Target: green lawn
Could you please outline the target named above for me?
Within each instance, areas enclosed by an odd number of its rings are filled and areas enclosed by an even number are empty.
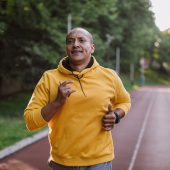
[[[1,149],[12,144],[13,144],[21,139],[22,139],[35,133],[26,131],[26,127],[23,118],[23,112],[28,102],[31,95],[31,93],[20,93],[22,94],[17,94],[12,96],[1,99],[0,104],[0,149]]]
[[[6,118],[0,117],[0,149],[1,149],[12,144],[13,144],[19,140],[24,138],[33,134],[33,133],[28,132],[26,129],[25,124],[22,118],[14,118],[4,117]]]

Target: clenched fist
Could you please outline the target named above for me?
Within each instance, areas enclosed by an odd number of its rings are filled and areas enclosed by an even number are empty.
[[[68,85],[73,83],[73,81],[71,80],[66,80],[68,81],[64,81],[59,83],[58,92],[57,96],[56,101],[57,102],[62,105],[63,105],[68,97],[74,92],[76,91],[74,90],[69,86]]]

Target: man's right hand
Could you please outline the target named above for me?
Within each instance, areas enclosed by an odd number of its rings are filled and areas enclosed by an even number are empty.
[[[50,121],[57,111],[57,109],[59,109],[66,101],[69,96],[74,92],[76,91],[70,88],[72,87],[68,86],[68,85],[73,83],[73,81],[72,80],[68,80],[66,81],[60,82],[58,87],[58,91],[57,95],[56,100],[51,103],[48,104],[42,108],[41,112],[42,116],[47,122]]]
[[[55,103],[56,101],[59,105],[63,105],[66,101],[67,98],[74,92],[76,91],[70,88],[72,87],[68,86],[68,85],[73,83],[73,81],[71,80],[66,80],[68,81],[59,82],[58,92],[57,97]]]

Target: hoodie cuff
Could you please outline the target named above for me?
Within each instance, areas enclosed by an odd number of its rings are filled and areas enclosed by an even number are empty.
[[[39,109],[35,111],[32,116],[33,116],[33,118],[35,125],[39,128],[40,128],[46,125],[48,122],[43,119],[45,118],[43,118],[41,113],[41,109]]]

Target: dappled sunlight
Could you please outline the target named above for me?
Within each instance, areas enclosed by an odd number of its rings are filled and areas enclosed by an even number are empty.
[[[0,163],[0,170],[39,170],[36,168],[32,167],[24,162],[23,162],[19,160],[11,159],[9,160],[5,163]]]

